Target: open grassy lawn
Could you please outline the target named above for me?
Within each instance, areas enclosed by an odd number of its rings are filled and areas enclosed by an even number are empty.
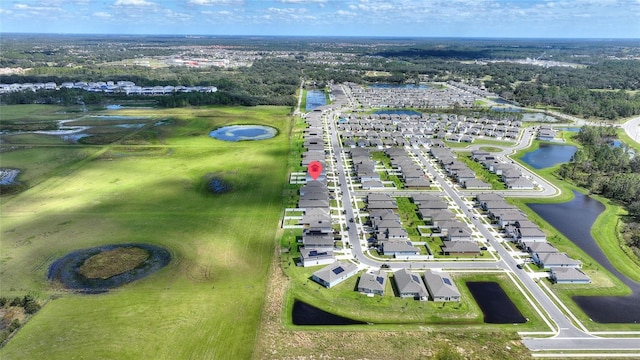
[[[10,162],[13,167],[24,168],[31,187],[21,194],[0,199],[0,293],[4,296],[31,294],[49,302],[0,350],[1,359],[69,359],[82,357],[124,359],[246,359],[251,357],[262,310],[268,267],[271,262],[282,205],[282,189],[287,177],[286,169],[289,144],[290,119],[287,108],[259,107],[255,108],[143,109],[122,110],[123,114],[171,118],[171,124],[156,128],[154,145],[128,145],[32,147],[3,154],[3,164]],[[172,253],[172,262],[157,273],[101,295],[82,295],[69,293],[46,280],[48,267],[52,261],[74,250],[108,244],[132,242],[149,243],[167,248]],[[231,143],[212,139],[207,135],[213,128],[232,123],[264,124],[278,128],[279,135],[268,141]],[[222,194],[207,193],[203,179],[212,174],[232,183],[233,191]]]

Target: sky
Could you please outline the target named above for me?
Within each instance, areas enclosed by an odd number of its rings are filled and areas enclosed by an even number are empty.
[[[321,0],[1,0],[0,5],[0,32],[107,34],[229,35],[355,36],[406,37],[592,38],[640,38],[640,0]]]

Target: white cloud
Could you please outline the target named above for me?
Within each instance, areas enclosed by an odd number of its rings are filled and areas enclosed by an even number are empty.
[[[102,11],[100,12],[94,12],[92,15],[95,17],[106,19],[112,18],[112,15],[106,12],[102,12]]]
[[[146,1],[147,0],[115,0],[117,1],[113,4],[116,6],[150,6],[155,5],[154,3]]]
[[[170,9],[164,9],[164,16],[173,19],[177,20],[186,21],[192,19],[192,15],[184,13],[174,11]]]
[[[277,1],[282,3],[299,4],[312,4],[310,3],[319,4],[323,4],[327,2],[327,0],[277,0]]]
[[[189,0],[187,4],[198,5],[206,6],[215,5],[239,6],[241,6],[245,4],[244,0]]]

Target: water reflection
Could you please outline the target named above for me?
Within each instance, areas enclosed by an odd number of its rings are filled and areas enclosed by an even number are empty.
[[[219,128],[210,132],[209,136],[219,140],[237,142],[235,141],[254,140],[264,140],[276,136],[277,130],[268,126],[256,125],[232,125]]]
[[[495,282],[466,282],[467,287],[478,304],[484,315],[484,322],[496,324],[525,323],[527,320],[521,313],[499,284]]]
[[[574,200],[558,204],[527,204],[530,208],[584,251],[603,267],[609,271],[632,290],[632,294],[625,297],[601,296],[574,296],[573,299],[582,310],[594,321],[604,323],[635,323],[640,322],[640,285],[619,272],[611,263],[591,236],[590,230],[595,220],[604,209],[604,205],[598,201],[580,193],[574,191]]]
[[[353,320],[329,313],[305,303],[300,301],[296,300],[292,310],[292,320],[294,325],[346,325],[365,324],[362,322]]]
[[[327,103],[325,92],[320,90],[308,90],[306,98],[306,106],[305,111],[310,111],[318,107],[326,105]]]
[[[575,146],[554,144],[541,143],[538,149],[526,153],[521,159],[523,161],[535,169],[540,169],[554,166],[561,163],[565,163],[571,160],[577,149]]]

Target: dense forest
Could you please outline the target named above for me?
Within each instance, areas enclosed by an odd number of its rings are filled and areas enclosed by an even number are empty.
[[[616,127],[601,127],[583,126],[575,138],[583,145],[574,155],[569,163],[562,165],[558,171],[558,175],[588,189],[594,193],[600,194],[619,203],[628,210],[628,219],[622,232],[627,244],[640,259],[640,154],[636,154],[630,149],[623,145],[619,146],[613,141],[616,137]]]
[[[0,74],[0,83],[4,83],[129,80],[141,86],[171,85],[196,86],[216,86],[220,91],[214,95],[179,94],[158,100],[162,107],[214,104],[256,105],[261,104],[294,105],[294,94],[303,77],[323,84],[329,81],[365,83],[379,82],[400,83],[455,80],[486,88],[504,98],[528,106],[556,109],[572,115],[613,120],[640,114],[640,44],[633,40],[460,39],[275,37],[208,37],[192,38],[165,36],[128,37],[112,35],[91,36],[71,35],[28,35],[12,34],[0,38],[0,67],[20,67],[26,70],[22,74]],[[146,57],[161,58],[216,50],[229,49],[248,52],[259,57],[251,65],[232,68],[205,67],[197,68],[176,66],[154,67],[116,65],[118,61]],[[52,98],[47,93],[47,98],[40,96],[2,96],[2,103],[65,101]],[[521,61],[525,59],[566,62],[568,66],[539,66]]]

